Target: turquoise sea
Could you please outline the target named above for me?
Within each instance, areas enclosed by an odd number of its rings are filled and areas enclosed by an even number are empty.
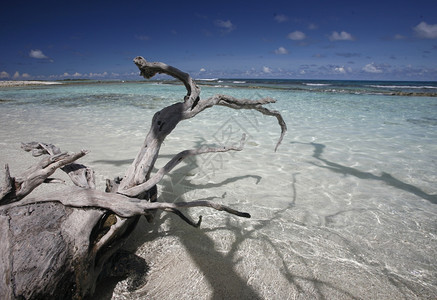
[[[124,248],[137,256],[139,262],[132,265],[129,277],[106,280],[98,287],[97,296],[103,299],[437,299],[437,82],[423,82],[209,79],[198,81],[203,99],[218,93],[251,100],[270,96],[278,101],[267,107],[280,111],[288,125],[288,132],[277,152],[273,150],[280,132],[276,119],[248,110],[233,110],[223,107],[212,107],[194,118],[182,122],[164,142],[156,167],[161,167],[178,152],[204,145],[226,145],[238,143],[243,132],[249,137],[242,152],[210,153],[186,160],[159,184],[159,201],[185,201],[206,199],[219,202],[252,214],[252,219],[242,219],[205,208],[191,209],[187,212],[194,218],[203,214],[201,229],[191,228],[173,215],[159,213],[154,225],[142,221]],[[50,85],[0,88],[0,165],[8,164],[14,177],[37,161],[19,148],[21,142],[38,141],[55,144],[65,151],[91,150],[80,162],[95,169],[98,189],[104,189],[104,179],[122,176],[140,148],[149,128],[153,114],[160,109],[182,99],[186,92],[184,86],[171,81],[107,82],[85,81]],[[34,193],[43,193],[47,188],[63,188],[59,185],[39,189]]]

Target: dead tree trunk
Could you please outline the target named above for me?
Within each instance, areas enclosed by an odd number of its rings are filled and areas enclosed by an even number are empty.
[[[164,176],[187,157],[211,152],[239,151],[243,149],[245,138],[243,134],[239,145],[216,148],[202,148],[182,151],[170,160],[167,164],[152,175],[152,171],[164,139],[170,134],[180,121],[192,118],[202,111],[215,105],[220,105],[235,109],[254,109],[263,114],[276,117],[282,131],[275,149],[279,146],[286,131],[286,125],[279,112],[267,109],[263,105],[276,102],[269,98],[257,100],[238,99],[222,95],[217,95],[204,100],[200,98],[200,90],[189,75],[175,68],[162,63],[151,63],[140,57],[133,59],[145,78],[150,78],[159,73],[165,73],[182,81],[187,90],[187,94],[182,101],[161,109],[153,117],[151,127],[138,154],[122,179],[107,180],[106,192],[96,191],[93,170],[74,162],[88,152],[84,150],[74,153],[63,152],[53,145],[35,142],[21,145],[25,151],[32,151],[33,156],[44,156],[40,162],[17,177],[12,177],[7,164],[5,168],[5,181],[0,190],[0,299],[34,299],[47,298],[80,299],[93,293],[97,279],[107,261],[122,245],[134,228],[140,216],[144,215],[151,221],[154,212],[158,209],[174,213],[193,226],[200,226],[201,216],[197,222],[193,222],[180,211],[181,208],[203,206],[227,212],[242,217],[251,217],[248,213],[240,212],[212,201],[199,201],[172,203],[157,202],[157,185]],[[68,174],[76,186],[35,198],[28,196],[40,184],[58,181],[49,177],[59,168]]]

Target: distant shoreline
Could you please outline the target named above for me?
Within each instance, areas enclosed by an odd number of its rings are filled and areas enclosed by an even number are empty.
[[[437,86],[436,82],[422,82],[412,81],[408,82],[398,81],[370,81],[348,80],[305,80],[283,79],[223,79],[216,78],[212,79],[195,79],[198,86],[206,86],[218,88],[242,88],[276,90],[326,93],[349,94],[376,94],[389,96],[426,97],[437,97]],[[28,80],[30,81],[0,81],[0,88],[31,86],[99,84],[112,84],[117,83],[122,84],[129,83],[183,85],[178,80],[119,80],[113,81],[82,79],[76,80],[46,81]]]
[[[61,82],[45,81],[0,81],[0,87],[9,87],[18,86],[37,85],[51,85],[62,84]]]

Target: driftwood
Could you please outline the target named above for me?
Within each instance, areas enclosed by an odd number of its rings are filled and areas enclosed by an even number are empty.
[[[165,73],[182,81],[188,91],[183,101],[164,108],[153,115],[151,127],[138,154],[122,179],[107,180],[105,192],[95,190],[93,170],[74,162],[88,153],[85,149],[75,153],[62,152],[57,146],[36,142],[22,144],[24,151],[31,151],[34,156],[42,156],[41,161],[17,177],[12,177],[8,166],[5,167],[5,180],[0,190],[0,299],[66,299],[70,298],[79,299],[92,295],[98,278],[105,264],[123,244],[136,225],[139,217],[144,214],[150,222],[156,209],[174,213],[193,226],[200,226],[201,216],[197,222],[192,221],[181,212],[182,208],[201,206],[208,207],[242,217],[251,217],[248,213],[240,212],[212,201],[201,201],[166,203],[157,202],[157,185],[164,176],[187,157],[211,152],[242,151],[246,137],[243,135],[239,145],[214,148],[203,148],[182,151],[172,158],[167,164],[152,175],[152,171],[164,139],[170,134],[180,121],[192,118],[202,111],[215,105],[221,105],[236,109],[254,109],[263,114],[276,117],[281,129],[280,137],[275,149],[279,146],[286,131],[286,125],[280,113],[266,108],[262,105],[276,102],[269,98],[255,100],[239,99],[222,95],[217,95],[204,100],[200,100],[200,89],[188,74],[163,63],[151,63],[139,56],[133,60],[145,78],[150,78],[159,73]],[[60,181],[50,177],[59,168],[68,174],[75,186],[43,196],[33,197],[29,195],[36,187],[44,183]]]

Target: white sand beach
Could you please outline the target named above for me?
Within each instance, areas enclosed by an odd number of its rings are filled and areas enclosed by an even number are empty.
[[[31,85],[51,85],[62,84],[61,82],[45,81],[0,81],[0,87],[22,86]]]

